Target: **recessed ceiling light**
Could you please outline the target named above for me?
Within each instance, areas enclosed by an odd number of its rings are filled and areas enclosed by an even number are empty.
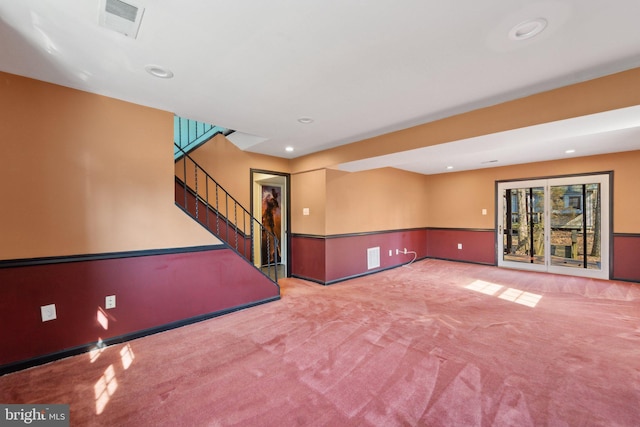
[[[314,122],[313,118],[309,117],[300,117],[297,121],[303,124],[310,124]]]
[[[510,30],[508,34],[509,38],[513,40],[518,41],[529,39],[534,37],[541,33],[546,27],[548,23],[546,19],[542,18],[537,18],[522,22],[516,25]]]
[[[294,148],[290,146],[287,146],[285,149],[285,151],[289,152],[293,152],[294,150]]]
[[[565,151],[566,154],[570,154],[575,153],[576,150],[574,149],[569,149]]]
[[[173,72],[163,67],[156,65],[147,65],[146,67],[145,65],[145,70],[150,74],[156,77],[161,78],[168,79],[173,77],[174,76]]]
[[[453,169],[453,166],[447,166],[446,169],[449,170]]]

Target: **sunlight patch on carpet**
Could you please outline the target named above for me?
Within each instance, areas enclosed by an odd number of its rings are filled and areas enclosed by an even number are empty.
[[[501,299],[534,308],[542,298],[542,295],[523,291],[513,288],[508,288],[502,291],[505,286],[480,280],[475,280],[464,288],[491,296],[496,296]]]
[[[527,292],[518,290],[513,288],[510,288],[497,297],[498,298],[509,301],[524,305],[531,307],[535,307],[538,303],[542,296],[542,295]]]
[[[100,415],[104,410],[111,397],[115,392],[118,386],[113,365],[110,365],[104,372],[103,374],[94,386],[96,406],[96,414]]]
[[[480,280],[477,280],[466,286],[466,288],[472,290],[488,295],[492,296],[500,290],[504,286],[493,283]]]
[[[135,356],[131,347],[130,344],[126,344],[120,351],[120,354],[123,367],[126,370],[130,367],[133,362],[135,358]]]

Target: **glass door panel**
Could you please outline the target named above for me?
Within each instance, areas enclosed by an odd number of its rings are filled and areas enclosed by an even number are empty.
[[[609,175],[592,175],[574,177],[498,183],[498,265],[500,266],[608,279],[609,275],[608,255],[609,247]]]
[[[544,187],[539,187],[505,189],[503,194],[504,210],[504,222],[503,245],[504,249],[502,252],[503,260],[514,262],[538,264],[544,264],[544,224],[543,220],[544,206]]]
[[[595,182],[590,184],[551,186],[550,190],[552,210],[551,215],[551,265],[575,268],[600,269],[601,261],[600,211],[599,207],[600,195],[600,184]]]
[[[531,270],[546,271],[545,248],[545,225],[544,221],[545,203],[545,187],[538,181],[521,181],[500,184],[498,189],[501,202],[498,207],[499,223],[498,255],[498,265],[503,266]]]

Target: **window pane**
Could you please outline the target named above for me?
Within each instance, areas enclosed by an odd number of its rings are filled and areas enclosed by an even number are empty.
[[[527,263],[544,264],[544,221],[543,217],[544,209],[544,188],[539,186],[534,188],[508,189],[503,192],[504,213],[503,247],[503,260]]]
[[[584,239],[582,202],[583,190],[583,185],[550,186],[551,206],[550,224],[551,228],[550,242],[551,246],[551,264],[557,266],[584,268]]]

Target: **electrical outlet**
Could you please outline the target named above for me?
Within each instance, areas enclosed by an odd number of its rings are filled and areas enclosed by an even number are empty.
[[[462,243],[458,243],[458,244],[457,246],[460,251],[462,248]]]
[[[116,307],[116,296],[114,295],[110,295],[112,296],[107,296],[105,299],[105,309],[112,309]]]
[[[57,318],[56,309],[55,304],[50,304],[45,306],[41,306],[41,314],[42,320],[43,322],[53,320]]]
[[[400,251],[398,250],[400,249],[396,249],[396,255],[398,255]]]
[[[404,248],[404,254],[407,254],[407,250],[408,249]]]
[[[487,215],[487,209],[482,209],[482,215]]]
[[[389,250],[389,256],[392,256],[392,250]]]

